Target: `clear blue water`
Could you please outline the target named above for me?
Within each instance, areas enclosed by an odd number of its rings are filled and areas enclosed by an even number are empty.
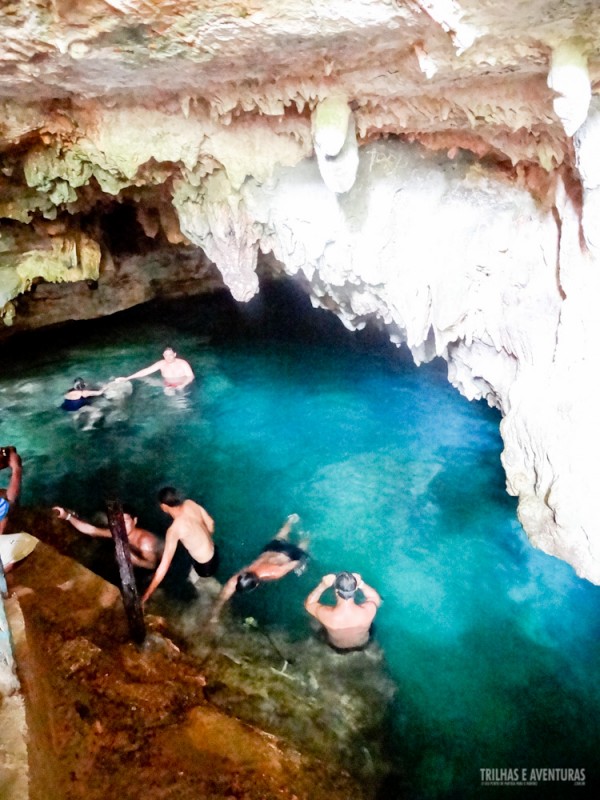
[[[3,345],[0,382],[1,444],[15,443],[25,458],[24,504],[72,506],[90,517],[112,495],[134,504],[144,525],[161,533],[167,524],[154,503],[157,488],[170,482],[204,504],[215,518],[223,557],[219,578],[223,580],[254,557],[291,511],[299,513],[311,539],[312,565],[307,573],[264,588],[235,605],[235,614],[251,613],[264,625],[285,625],[291,637],[312,636],[301,601],[323,573],[345,569],[358,572],[381,592],[385,602],[377,618],[376,633],[398,687],[391,740],[411,798],[519,797],[518,788],[482,788],[480,768],[585,767],[590,785],[596,766],[600,709],[598,588],[577,578],[569,566],[530,547],[515,517],[516,502],[505,493],[497,413],[481,403],[469,403],[448,385],[443,362],[416,369],[407,354],[384,344],[376,334],[350,334],[323,312],[313,312],[288,289],[273,289],[242,310],[222,298],[147,308],[99,322],[82,324]],[[186,398],[165,397],[159,380],[134,381],[131,397],[98,403],[102,417],[86,430],[86,421],[59,410],[62,395],[78,374],[93,383],[127,373],[155,361],[168,343],[191,362],[199,379]],[[571,785],[553,783],[538,787],[545,797],[583,796]],[[391,784],[380,797],[399,797]],[[536,790],[528,786],[523,796],[532,798]]]

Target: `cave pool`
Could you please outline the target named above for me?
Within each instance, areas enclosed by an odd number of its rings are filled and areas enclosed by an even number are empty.
[[[252,614],[266,630],[284,626],[293,639],[313,636],[301,602],[326,571],[358,570],[385,600],[376,620],[376,634],[397,687],[390,735],[404,778],[379,790],[380,798],[577,797],[585,790],[563,781],[542,782],[536,787],[483,787],[481,769],[584,768],[589,790],[598,764],[600,588],[577,578],[570,566],[531,548],[517,520],[515,499],[507,496],[500,458],[499,414],[482,402],[468,402],[448,384],[445,363],[438,361],[417,369],[405,349],[397,350],[374,331],[351,333],[325,311],[315,311],[293,286],[272,284],[247,306],[240,307],[224,296],[149,305],[105,319],[22,336],[2,346],[0,444],[16,444],[24,459],[23,505],[72,507],[89,518],[114,494],[135,506],[143,526],[163,533],[167,522],[153,502],[159,486],[172,483],[205,505],[214,518],[222,555],[220,581],[253,558],[290,512],[297,512],[310,536],[312,557],[307,573],[259,589],[233,614]],[[59,410],[62,396],[77,375],[96,385],[157,361],[167,343],[192,364],[198,379],[186,397],[167,397],[156,378],[133,381],[133,393],[120,402],[100,400],[101,418],[92,423]]]

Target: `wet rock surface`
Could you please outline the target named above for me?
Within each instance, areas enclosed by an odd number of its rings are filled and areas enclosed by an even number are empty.
[[[325,754],[366,783],[376,783],[393,769],[386,756],[384,742],[387,715],[396,687],[387,673],[383,651],[373,642],[363,651],[341,654],[332,650],[318,634],[303,640],[293,640],[284,629],[276,630],[264,628],[252,617],[240,619],[226,612],[215,627],[206,622],[211,602],[218,589],[215,581],[199,581],[199,599],[184,610],[174,608],[167,612],[172,626],[190,643],[191,650],[201,661],[206,681],[205,694],[214,705],[281,736],[318,756]]]
[[[116,792],[123,798],[267,798],[374,797],[390,767],[383,754],[380,737],[387,704],[395,690],[385,671],[382,654],[374,647],[366,652],[338,655],[316,640],[297,642],[258,629],[251,619],[239,622],[225,616],[220,627],[207,632],[202,619],[217,583],[181,614],[182,608],[167,608],[165,618],[147,614],[148,637],[141,648],[127,641],[127,626],[118,589],[43,543],[10,574],[10,592],[19,601],[25,621],[25,636],[15,650],[27,706],[30,737],[31,795],[34,800],[104,798]]]

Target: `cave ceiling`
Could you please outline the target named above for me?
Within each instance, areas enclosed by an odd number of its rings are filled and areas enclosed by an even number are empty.
[[[0,78],[1,218],[35,224],[36,230],[7,232],[3,252],[40,240],[44,233],[57,234],[57,227],[44,229],[43,221],[99,210],[114,201],[135,200],[145,229],[153,227],[148,210],[167,228],[168,239],[177,238],[177,223],[169,225],[173,181],[182,175],[196,182],[223,169],[235,189],[250,175],[262,181],[276,165],[293,165],[315,151],[311,119],[324,99],[340,97],[351,113],[359,147],[383,137],[395,137],[453,157],[462,150],[525,183],[538,198],[552,192],[552,177],[559,169],[573,174],[576,160],[570,136],[553,108],[557,93],[547,85],[553,55],[565,47],[584,63],[592,92],[600,78],[600,8],[594,0],[538,0],[498,3],[493,0],[272,0],[245,2],[142,0],[2,0],[0,12]],[[100,253],[84,235],[76,247],[86,255],[76,268],[85,276],[97,272]],[[59,262],[72,245],[53,243]]]
[[[342,93],[353,107],[360,142],[391,134],[421,141],[428,147],[447,149],[456,146],[514,164],[519,161],[553,167],[569,160],[567,139],[553,110],[554,92],[546,85],[553,50],[572,41],[586,57],[592,83],[600,79],[600,9],[594,0],[537,0],[498,3],[493,0],[310,0],[250,2],[176,2],[169,0],[4,0],[0,18],[0,97],[7,103],[2,126],[2,147],[14,147],[33,136],[75,137],[81,128],[72,108],[138,103],[153,108],[200,107],[223,126],[242,116],[250,125],[255,117],[267,115],[292,127],[323,98]]]

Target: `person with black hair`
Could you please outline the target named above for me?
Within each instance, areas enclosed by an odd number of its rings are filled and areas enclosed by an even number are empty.
[[[91,390],[87,388],[83,379],[79,377],[74,380],[72,388],[65,393],[62,405],[62,410],[75,411],[90,403],[89,398],[102,395],[106,387],[96,390]]]
[[[299,521],[298,515],[294,514],[289,516],[282,527],[273,539],[264,546],[260,554],[252,563],[235,573],[225,584],[212,610],[211,622],[216,622],[224,605],[236,592],[241,593],[254,590],[263,582],[277,580],[295,570],[299,575],[307,561],[306,542],[295,545],[289,541],[289,535],[293,524]]]
[[[162,554],[162,543],[156,535],[138,526],[138,519],[131,510],[123,508],[123,519],[130,550],[131,561],[134,566],[154,571]],[[103,538],[113,538],[110,529],[96,526],[81,519],[74,511],[55,505],[53,509],[59,518],[68,522],[77,530],[86,535]]]
[[[308,596],[305,601],[305,610],[319,621],[325,630],[328,642],[333,649],[342,652],[364,649],[369,641],[371,626],[381,602],[381,598],[377,591],[365,583],[359,574],[344,571],[337,574],[328,574],[323,577],[318,585]],[[337,603],[333,606],[320,603],[321,595],[331,586],[334,590]],[[356,591],[361,591],[364,599],[360,603],[355,600]]]
[[[214,520],[202,506],[192,500],[181,497],[175,488],[169,486],[161,489],[158,494],[158,499],[161,510],[170,516],[173,520],[166,533],[165,544],[162,558],[153,578],[142,598],[142,602],[146,603],[164,578],[174,558],[179,541],[190,555],[193,568],[199,577],[206,578],[215,575],[219,564],[219,552],[213,540],[214,528]]]

